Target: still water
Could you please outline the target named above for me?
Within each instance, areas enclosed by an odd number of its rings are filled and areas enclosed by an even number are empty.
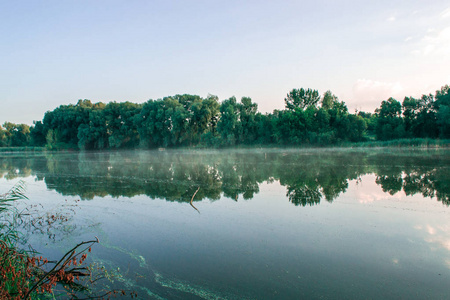
[[[0,154],[0,194],[22,179],[27,185],[28,204],[42,213],[65,215],[69,219],[45,230],[29,227],[25,232],[29,244],[48,257],[58,257],[79,242],[97,236],[100,240],[89,257],[117,273],[116,279],[107,285],[135,290],[142,299],[449,299],[450,293],[450,152],[446,150],[297,150],[263,149],[259,150],[197,151],[146,151],[26,154]]]

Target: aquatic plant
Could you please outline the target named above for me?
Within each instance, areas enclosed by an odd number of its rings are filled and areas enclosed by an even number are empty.
[[[106,270],[93,264],[88,266],[85,262],[93,244],[99,243],[99,239],[81,242],[68,251],[57,261],[52,261],[37,255],[36,251],[32,250],[26,251],[19,249],[18,242],[20,235],[17,228],[18,221],[24,215],[13,205],[19,200],[28,199],[25,195],[25,183],[21,181],[6,193],[0,196],[0,299],[40,299],[44,296],[52,296],[52,298],[89,299],[108,298],[112,296],[127,295],[133,298],[138,296],[134,291],[92,289],[93,285],[100,279],[105,278]],[[59,217],[52,215],[55,221]]]

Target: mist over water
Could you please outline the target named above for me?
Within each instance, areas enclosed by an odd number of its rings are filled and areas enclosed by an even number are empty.
[[[0,190],[7,190],[21,178],[27,182],[30,203],[43,205],[43,210],[72,211],[69,227],[63,227],[52,236],[37,233],[29,234],[29,242],[41,252],[55,255],[84,238],[99,236],[101,243],[94,252],[95,259],[123,274],[114,284],[135,289],[141,298],[202,299],[394,298],[422,299],[427,298],[445,298],[450,291],[447,284],[450,277],[450,152],[443,150],[329,150],[259,149],[255,150],[210,150],[90,152],[30,154],[1,154],[0,159]]]

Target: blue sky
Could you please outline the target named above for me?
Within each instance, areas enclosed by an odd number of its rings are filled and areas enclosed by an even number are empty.
[[[260,112],[268,112],[284,108],[284,97],[291,89],[303,87],[317,89],[321,93],[330,90],[346,103],[352,113],[356,109],[371,112],[391,95],[401,101],[404,96],[419,96],[424,93],[433,93],[442,86],[450,83],[450,3],[446,1],[353,1],[195,1],[113,1],[19,1],[0,1],[0,124],[6,121],[31,124],[33,120],[42,120],[44,113],[62,104],[76,103],[77,99],[89,99],[95,102],[124,101],[141,102],[181,93],[195,94],[205,97],[208,93],[216,95],[222,100],[231,96],[249,96],[258,104]]]

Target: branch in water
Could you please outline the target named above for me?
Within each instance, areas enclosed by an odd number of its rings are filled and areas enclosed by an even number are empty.
[[[190,205],[199,213],[201,212],[193,205],[193,200],[198,191],[199,191],[200,187],[199,186],[193,195],[190,201]]]

